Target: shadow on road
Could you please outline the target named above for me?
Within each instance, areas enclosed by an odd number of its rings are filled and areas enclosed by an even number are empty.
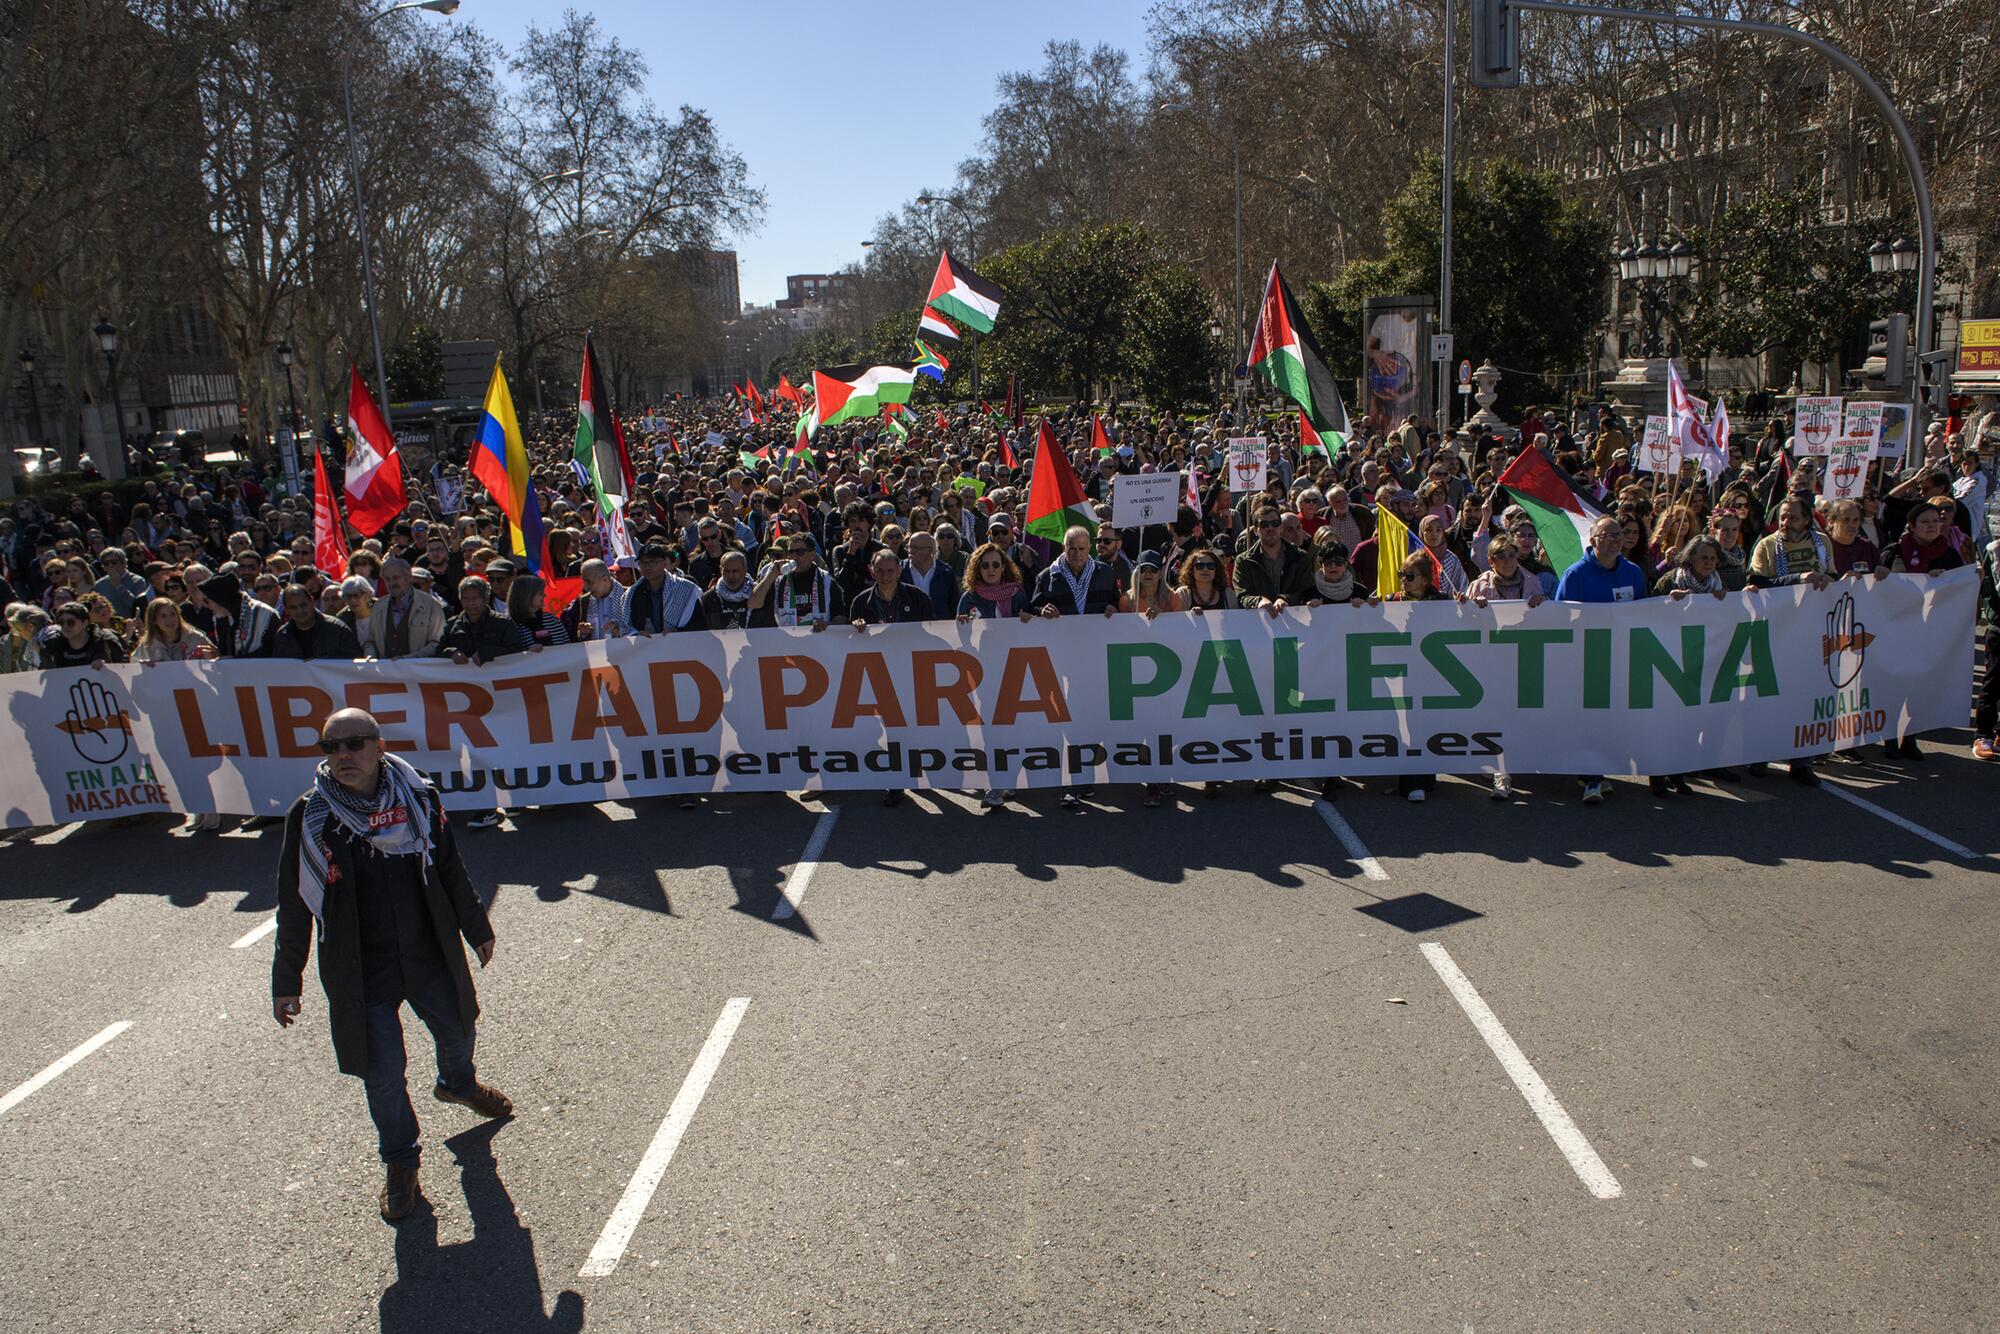
[[[558,1294],[553,1311],[546,1307],[531,1231],[523,1225],[499,1172],[492,1141],[504,1122],[490,1122],[443,1141],[454,1157],[473,1228],[471,1240],[441,1248],[437,1242],[437,1218],[427,1199],[398,1227],[395,1246],[397,1280],[383,1292],[378,1308],[382,1334],[439,1334],[447,1330],[486,1334],[573,1334],[584,1327],[584,1300],[574,1289]],[[442,1173],[427,1168],[426,1191],[443,1189]]]

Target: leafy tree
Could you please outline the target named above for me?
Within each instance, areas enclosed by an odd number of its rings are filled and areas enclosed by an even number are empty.
[[[1823,222],[1819,185],[1801,180],[1789,187],[1754,191],[1723,209],[1714,227],[1694,229],[1688,238],[1701,258],[1681,335],[1688,344],[1716,354],[1741,357],[1781,348],[1804,360],[1831,364],[1859,338],[1886,298],[1891,282],[1870,272],[1865,252],[1846,228]]]
[[[1220,358],[1220,342],[1209,330],[1214,316],[1210,298],[1193,268],[1179,262],[1154,265],[1140,281],[1127,307],[1122,361],[1124,373],[1137,393],[1153,407],[1178,409],[1210,398]]]
[[[387,358],[386,369],[389,391],[393,400],[399,402],[442,398],[444,391],[445,371],[442,354],[442,337],[435,329],[421,325],[413,328]]]
[[[1525,371],[1502,382],[1503,402],[1558,396],[1550,390],[1589,356],[1594,332],[1605,315],[1610,223],[1576,196],[1557,176],[1499,158],[1457,178],[1454,203],[1454,330],[1461,355]],[[1384,210],[1385,256],[1348,265],[1334,283],[1336,299],[1356,320],[1356,344],[1361,300],[1370,296],[1434,292],[1438,281],[1442,167],[1431,154]]]
[[[987,371],[1000,376],[1012,370],[1034,388],[1068,388],[1080,399],[1091,399],[1094,387],[1117,370],[1128,310],[1150,265],[1152,244],[1145,231],[1134,224],[1123,224],[1046,233],[1038,240],[1011,247],[982,262],[981,273],[1002,289],[1002,317],[994,334],[983,346]]]

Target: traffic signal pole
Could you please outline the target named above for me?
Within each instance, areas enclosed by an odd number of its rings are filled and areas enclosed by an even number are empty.
[[[1910,182],[1919,221],[1919,256],[1915,343],[1918,367],[1933,367],[1932,393],[1941,412],[1949,379],[1933,346],[1935,339],[1934,297],[1937,241],[1931,195],[1915,141],[1902,115],[1873,76],[1845,51],[1825,39],[1793,27],[1771,23],[1570,3],[1559,0],[1471,0],[1473,57],[1470,81],[1476,87],[1517,87],[1519,82],[1519,14],[1528,11],[1665,26],[1742,32],[1794,42],[1818,52],[1848,73],[1868,94],[1893,132]],[[1926,419],[1924,377],[1920,369],[1911,387],[1912,426],[1910,431],[1909,462],[1921,457]]]

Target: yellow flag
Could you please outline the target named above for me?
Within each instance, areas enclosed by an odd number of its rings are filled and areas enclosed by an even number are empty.
[[[1375,590],[1378,596],[1385,599],[1401,592],[1400,570],[1410,554],[1412,536],[1409,528],[1384,505],[1376,510],[1377,573]]]

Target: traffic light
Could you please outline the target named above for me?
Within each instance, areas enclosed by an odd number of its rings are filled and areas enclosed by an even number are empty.
[[[1470,7],[1471,40],[1470,84],[1480,88],[1516,88],[1520,82],[1519,55],[1520,13],[1508,0],[1473,0]]]
[[[1887,388],[1899,388],[1905,384],[1907,376],[1910,318],[1902,313],[1870,322],[1870,342],[1867,355],[1869,374]],[[1878,375],[1873,368],[1879,361],[1881,368]]]

